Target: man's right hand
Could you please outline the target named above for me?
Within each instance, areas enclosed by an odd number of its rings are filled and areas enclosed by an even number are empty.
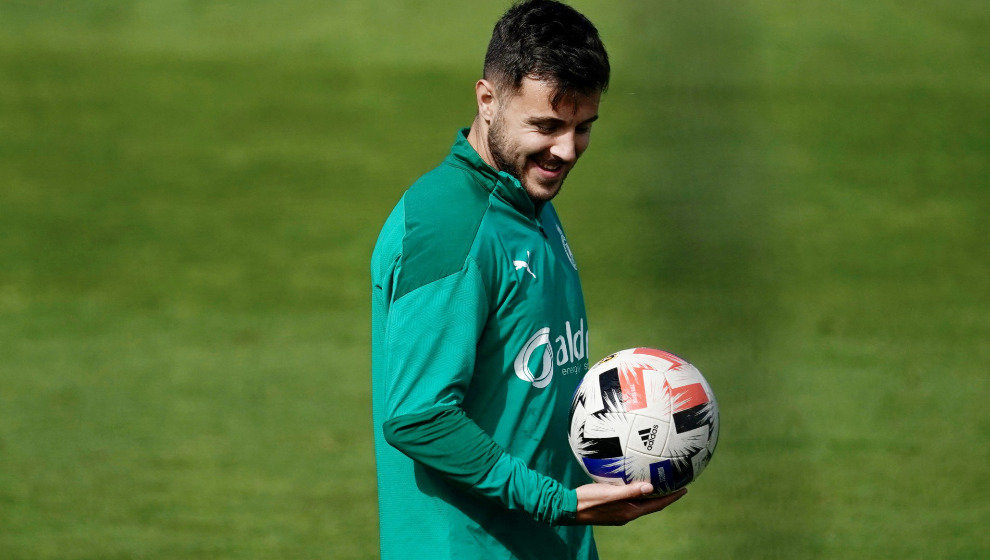
[[[660,511],[686,494],[687,489],[683,488],[671,494],[660,497],[648,497],[653,491],[653,487],[650,483],[639,482],[626,485],[615,485],[600,483],[592,483],[576,488],[578,502],[576,516],[570,523],[580,525],[623,525],[641,516]]]

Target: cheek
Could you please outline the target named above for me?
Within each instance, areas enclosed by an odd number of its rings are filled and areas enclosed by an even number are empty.
[[[588,147],[590,144],[590,135],[586,135],[577,138],[575,145],[576,154],[580,156]]]
[[[553,142],[542,135],[534,135],[534,136],[525,140],[520,146],[522,152],[527,156],[535,156],[546,153],[553,146]]]

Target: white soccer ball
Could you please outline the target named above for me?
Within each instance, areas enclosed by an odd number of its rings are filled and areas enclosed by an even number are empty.
[[[715,449],[719,432],[718,406],[713,392],[701,373],[687,361],[667,352],[650,348],[632,348],[615,353],[601,360],[586,373],[572,400],[568,438],[572,450],[584,469],[594,481],[617,484],[645,481],[652,483],[656,494],[668,494],[692,482],[706,467]]]

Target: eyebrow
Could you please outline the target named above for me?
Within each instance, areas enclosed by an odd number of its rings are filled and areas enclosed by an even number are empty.
[[[553,117],[531,117],[526,119],[526,124],[541,125],[556,125],[564,123],[564,120]],[[600,117],[597,114],[592,117],[578,124],[581,125],[589,124],[595,121]]]

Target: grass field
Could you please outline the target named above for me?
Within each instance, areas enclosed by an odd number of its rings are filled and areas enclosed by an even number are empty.
[[[369,386],[369,256],[378,228],[404,187],[445,155],[456,128],[473,118],[472,88],[492,24],[507,4],[447,2],[86,2],[0,2],[0,559],[374,558],[377,545]],[[633,344],[668,347],[704,370],[720,399],[723,435],[713,462],[685,499],[660,516],[597,532],[603,558],[985,558],[990,556],[990,422],[987,371],[990,355],[990,5],[982,1],[880,2],[573,2],[598,24],[612,56],[614,78],[589,150],[556,203],[583,273],[594,359]]]

